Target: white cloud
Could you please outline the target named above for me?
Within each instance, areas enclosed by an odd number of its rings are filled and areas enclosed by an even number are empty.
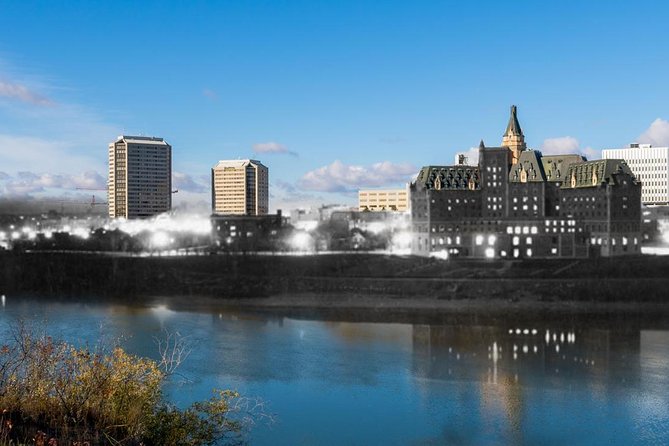
[[[15,197],[19,196],[24,197],[43,192],[48,191],[52,192],[58,190],[67,194],[81,189],[102,190],[106,189],[106,178],[94,171],[88,171],[74,175],[66,174],[36,173],[27,171],[22,171],[13,176],[5,174],[7,176],[0,176],[0,191],[3,196]]]
[[[259,154],[287,154],[297,156],[296,152],[289,151],[285,145],[275,142],[267,142],[263,143],[257,143],[253,145],[253,149],[254,153]]]
[[[102,144],[99,153],[91,155],[77,154],[76,146],[59,140],[50,140],[36,137],[0,134],[0,157],[3,161],[3,169],[10,170],[52,171],[57,170],[72,173],[90,170],[99,170],[105,164],[106,144]]]
[[[593,147],[588,146],[580,151],[579,154],[580,154],[586,157],[586,159],[590,160],[601,159],[601,150],[592,148]]]
[[[198,193],[205,193],[209,191],[209,185],[198,181],[198,179],[202,179],[202,176],[197,179],[190,175],[185,173],[173,171],[172,176],[172,184],[173,188],[182,191]]]
[[[576,154],[584,156],[588,159],[597,159],[601,157],[601,151],[593,148],[589,146],[583,149],[580,148],[580,143],[577,138],[569,136],[562,137],[550,138],[544,140],[541,147],[542,154],[547,155],[559,155]]]
[[[179,192],[173,195],[172,205],[174,210],[181,212],[207,215],[211,213],[211,199],[209,193],[193,192],[183,189],[179,189]]]
[[[7,63],[0,58],[0,158],[4,172],[26,170],[37,172],[67,173],[71,174],[91,170],[106,171],[107,145],[117,135],[121,133],[120,128],[106,123],[94,109],[76,103],[58,101],[37,92],[46,91],[61,91],[73,90],[67,86],[54,85],[49,77],[30,75],[8,67]]]
[[[479,154],[479,148],[477,147],[473,147],[468,150],[464,152],[458,152],[456,153],[456,157],[457,159],[457,155],[462,154],[467,158],[467,164],[470,165],[476,165],[478,164]],[[454,159],[454,163],[457,164],[457,163]]]
[[[44,106],[53,105],[53,102],[48,98],[33,91],[24,85],[9,81],[4,81],[0,80],[0,97],[3,97],[16,100],[30,104]]]
[[[658,118],[653,121],[647,130],[638,137],[637,141],[640,143],[648,143],[657,146],[669,146],[669,121]]]
[[[304,189],[325,192],[351,192],[364,187],[380,187],[394,185],[409,182],[417,170],[414,165],[407,163],[398,164],[386,161],[367,166],[347,165],[338,160],[331,164],[306,173],[299,181],[298,185]]]
[[[545,139],[541,147],[542,153],[546,155],[561,155],[578,153],[579,148],[579,142],[576,138],[569,136],[562,137],[550,138]]]
[[[280,209],[287,214],[296,209],[313,208],[317,208],[328,202],[321,195],[301,192],[299,188],[294,184],[283,180],[275,180],[270,185],[270,211],[273,213]]]

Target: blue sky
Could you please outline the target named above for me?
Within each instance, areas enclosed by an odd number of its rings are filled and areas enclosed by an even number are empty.
[[[172,146],[179,201],[208,201],[209,168],[219,159],[255,157],[270,167],[272,208],[336,202],[354,203],[358,187],[401,186],[423,164],[451,164],[455,153],[475,147],[482,137],[488,145],[500,144],[511,104],[517,104],[528,146],[550,152],[579,151],[595,157],[601,148],[621,146],[639,140],[669,145],[668,32],[669,5],[664,2],[628,1],[457,2],[439,1],[290,1],[144,2],[0,1],[0,195],[17,197],[45,194],[73,194],[76,187],[106,184],[106,145],[121,133],[163,136]]]

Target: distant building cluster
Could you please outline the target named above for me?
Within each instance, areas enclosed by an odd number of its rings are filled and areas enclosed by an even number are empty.
[[[412,252],[418,255],[447,257],[451,256],[507,259],[530,258],[586,257],[590,255],[613,256],[639,253],[641,240],[641,185],[624,159],[608,159],[587,161],[578,155],[543,156],[541,152],[527,149],[514,106],[500,147],[486,147],[482,140],[479,146],[479,160],[478,165],[424,166],[410,187],[413,241]]]
[[[669,219],[661,206],[642,210],[640,205],[669,205],[669,148],[634,143],[627,148],[603,150],[603,159],[589,161],[577,154],[547,156],[528,148],[518,119],[516,106],[512,106],[509,120],[499,147],[488,147],[481,141],[478,150],[478,163],[471,163],[466,154],[457,154],[453,165],[432,165],[421,168],[414,181],[402,189],[363,189],[358,191],[358,208],[326,204],[317,209],[295,209],[287,216],[269,213],[269,168],[255,159],[221,160],[211,168],[211,192],[210,247],[217,251],[282,251],[381,250],[425,256],[506,259],[541,258],[579,258],[591,256],[616,256],[640,253],[640,242],[654,239],[665,226],[656,223]],[[109,172],[108,189],[109,217],[126,219],[134,223],[171,211],[173,190],[172,183],[172,147],[163,138],[124,135],[108,145]],[[149,228],[130,232],[144,235],[144,244],[133,244],[132,238],[116,237],[114,229],[105,224],[101,232],[68,229],[55,212],[53,216],[8,221],[0,227],[0,241],[5,248],[24,242],[55,248],[69,244],[62,234],[73,234],[90,245],[95,241],[101,246],[122,246],[123,250],[190,246],[187,237],[167,235],[177,230],[170,226],[153,234]],[[198,250],[206,250],[198,232]],[[177,224],[179,233],[189,231]],[[77,246],[85,242],[70,243]]]
[[[172,147],[160,137],[131,136],[122,135],[109,145],[108,154],[109,165],[108,180],[108,206],[110,218],[124,218],[128,219],[152,217],[170,211],[172,206],[172,194],[178,191],[172,189]],[[269,204],[268,168],[258,160],[221,160],[211,170],[212,196],[212,213],[220,215],[240,215],[255,216],[268,214]]]

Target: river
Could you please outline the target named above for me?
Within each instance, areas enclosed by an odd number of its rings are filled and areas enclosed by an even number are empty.
[[[274,423],[257,422],[248,435],[253,445],[439,445],[443,444],[474,445],[520,444],[565,445],[602,445],[669,444],[669,318],[655,318],[651,321],[624,315],[568,316],[526,315],[522,318],[473,315],[445,316],[437,322],[409,315],[386,323],[376,315],[353,315],[335,320],[303,319],[270,312],[174,311],[163,305],[148,307],[115,304],[57,303],[8,297],[0,312],[0,323],[5,333],[19,319],[43,326],[49,334],[76,343],[96,344],[101,338],[119,341],[130,353],[157,358],[156,339],[167,331],[187,336],[193,350],[179,370],[184,379],[175,379],[166,390],[171,400],[181,405],[210,396],[213,388],[236,389],[243,395],[264,400],[266,412],[275,415]]]

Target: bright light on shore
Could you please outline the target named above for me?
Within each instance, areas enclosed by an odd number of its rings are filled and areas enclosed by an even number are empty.
[[[313,239],[308,233],[304,232],[296,232],[290,240],[290,245],[293,249],[301,251],[309,251],[313,249]]]
[[[151,238],[151,243],[153,247],[158,248],[162,248],[167,247],[170,243],[170,237],[166,232],[160,231],[154,233]]]
[[[90,237],[90,232],[87,228],[83,228],[79,227],[80,228],[74,228],[74,229],[71,233],[75,236],[83,239],[86,240]]]
[[[145,231],[155,233],[159,232],[176,233],[190,233],[200,235],[205,235],[211,233],[211,223],[209,217],[196,215],[185,215],[176,217],[164,214],[158,216],[150,219],[127,220],[119,219],[111,222],[108,229],[118,229],[133,236]]]
[[[409,232],[403,231],[395,234],[392,239],[392,251],[411,249],[412,234]]]
[[[314,231],[318,226],[319,222],[316,220],[308,220],[304,221],[299,221],[295,222],[294,227],[299,230],[310,232]]]
[[[441,250],[439,251],[435,251],[430,253],[430,257],[436,258],[444,260],[447,260],[449,256],[448,257],[448,252],[445,250]]]

